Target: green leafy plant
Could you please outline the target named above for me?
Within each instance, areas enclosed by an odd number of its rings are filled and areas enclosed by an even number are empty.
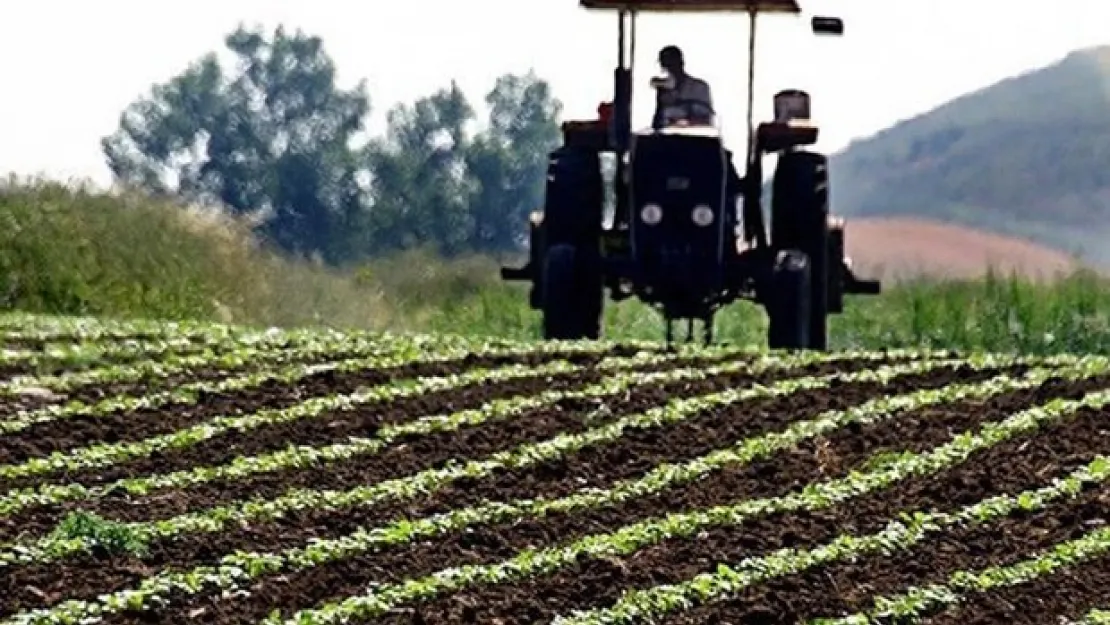
[[[149,553],[149,542],[146,536],[125,523],[106,519],[87,511],[79,510],[70,513],[58,524],[51,536],[56,542],[78,541],[83,544],[88,552],[97,555],[113,556],[118,555],[130,555],[142,558]]]

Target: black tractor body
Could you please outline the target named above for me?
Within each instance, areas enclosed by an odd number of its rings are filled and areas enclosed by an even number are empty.
[[[614,83],[614,103],[602,103],[597,119],[563,124],[563,144],[550,155],[543,210],[532,215],[528,264],[521,268],[502,268],[503,279],[531,281],[530,305],[542,313],[545,339],[593,339],[601,335],[604,300],[635,297],[659,310],[665,319],[667,343],[673,340],[673,323],[685,319],[692,339],[694,322],[702,322],[706,342],[712,341],[714,313],[740,298],[762,305],[768,314],[768,341],[771,348],[828,349],[827,316],[843,311],[844,294],[878,294],[879,282],[857,279],[844,255],[844,221],[830,216],[828,158],[806,148],[816,143],[818,130],[808,123],[809,95],[797,89],[781,91],[775,98],[776,120],[751,130],[749,150],[740,176],[715,124],[679,124],[636,132],[630,130],[631,71],[622,53]],[[770,223],[765,225],[763,207],[763,159],[778,156],[771,184]],[[840,21],[816,17],[813,28],[836,31]],[[601,163],[606,155],[616,163],[615,174],[607,178]],[[622,43],[629,10],[620,8]],[[611,220],[604,217],[607,196],[613,199]],[[776,0],[779,10],[791,0]]]

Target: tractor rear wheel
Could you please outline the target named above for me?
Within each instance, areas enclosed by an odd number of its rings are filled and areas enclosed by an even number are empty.
[[[567,340],[596,339],[600,338],[603,287],[596,263],[591,262],[590,255],[572,245],[566,244],[557,244],[547,249],[544,261],[544,273],[542,303],[543,307],[543,336],[549,340]]]
[[[830,273],[829,234],[829,206],[827,158],[823,155],[811,152],[800,151],[782,153],[776,169],[772,190],[771,243],[778,250],[794,249],[805,253],[809,260],[810,274],[810,292],[809,347],[816,350],[826,350],[828,345],[827,329],[830,277]]]
[[[771,292],[765,301],[769,319],[768,344],[771,349],[806,349],[812,346],[810,334],[812,280],[810,259],[804,252],[797,250],[785,250],[778,253],[772,273]]]

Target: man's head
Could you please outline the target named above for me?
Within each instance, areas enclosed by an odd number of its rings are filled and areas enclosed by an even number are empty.
[[[679,76],[683,75],[684,71],[684,59],[681,49],[673,45],[668,45],[660,50],[658,60],[661,67],[672,75]]]

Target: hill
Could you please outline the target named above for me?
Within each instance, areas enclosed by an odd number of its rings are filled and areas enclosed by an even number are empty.
[[[850,145],[832,158],[833,209],[846,217],[909,216],[953,223],[1025,238],[1082,256],[1101,264],[1110,264],[1110,246],[1105,245],[1110,226],[1110,46],[1076,51],[1054,64],[990,85]]]
[[[1020,238],[1007,236],[973,228],[909,217],[858,218],[849,222],[846,239],[847,251],[855,266],[867,275],[885,279],[927,277],[950,279],[964,279],[980,277],[989,269],[1008,275],[1012,273],[1034,279],[1048,279],[1077,270],[1077,261],[1067,254]]]

